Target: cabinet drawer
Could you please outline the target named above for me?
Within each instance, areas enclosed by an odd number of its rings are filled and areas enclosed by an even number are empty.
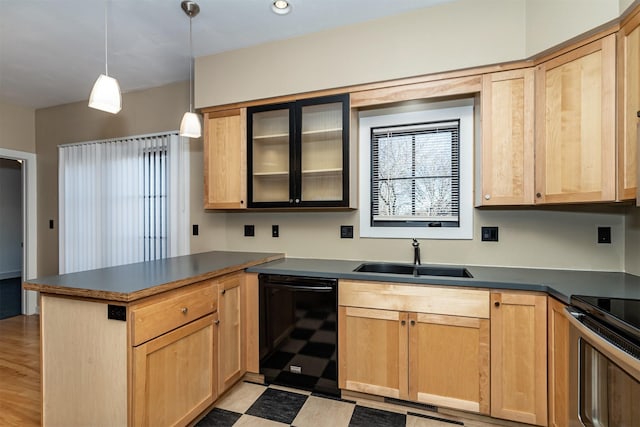
[[[489,318],[490,306],[490,295],[489,291],[455,287],[447,287],[406,285],[394,283],[341,280],[338,287],[339,292],[338,305],[389,310],[416,312],[482,318]]]
[[[215,311],[217,307],[217,287],[215,282],[208,281],[172,291],[153,297],[138,305],[133,306],[131,310],[132,336],[132,345],[136,346],[140,344]]]

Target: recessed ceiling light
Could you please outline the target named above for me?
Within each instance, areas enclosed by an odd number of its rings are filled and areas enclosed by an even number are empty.
[[[291,10],[291,6],[288,1],[284,0],[275,0],[272,4],[272,11],[277,14],[282,15],[288,14]]]

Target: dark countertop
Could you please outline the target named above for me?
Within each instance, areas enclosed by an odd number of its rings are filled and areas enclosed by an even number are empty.
[[[352,271],[364,261],[321,260],[314,259],[286,258],[251,267],[246,270],[250,272],[361,280],[395,282],[400,282],[421,285],[427,284],[434,285],[477,287],[496,289],[524,290],[545,292],[567,304],[571,295],[589,295],[603,297],[628,298],[640,299],[640,277],[631,274],[618,272],[602,272],[524,268],[465,266],[474,278],[465,278],[426,276],[418,277],[392,274],[364,273]]]
[[[200,281],[209,279],[277,259],[283,258],[285,254],[269,253],[212,251],[203,253],[99,269],[31,279],[24,283],[25,289],[46,293],[114,301],[128,302]]]

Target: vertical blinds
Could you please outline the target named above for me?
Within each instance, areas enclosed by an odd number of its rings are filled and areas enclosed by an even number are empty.
[[[188,163],[184,163],[177,133],[169,133],[59,146],[60,273],[64,273],[158,259],[188,253],[185,244],[175,244],[188,229],[188,206],[180,190],[188,178],[188,172],[184,175]]]
[[[387,226],[415,225],[416,221],[425,225],[436,225],[457,226],[459,222],[459,120],[443,122],[425,123],[371,129],[372,172],[371,193],[372,224],[383,223]]]

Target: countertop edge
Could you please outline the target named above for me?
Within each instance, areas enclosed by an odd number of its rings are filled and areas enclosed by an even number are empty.
[[[39,283],[33,283],[26,280],[22,283],[25,290],[37,291],[43,294],[83,298],[87,299],[127,303],[134,302],[141,299],[192,284],[197,282],[211,279],[246,269],[264,263],[285,258],[283,253],[278,254],[269,254],[264,257],[238,264],[231,265],[226,267],[162,284],[127,293],[69,287],[62,285],[50,285]]]

